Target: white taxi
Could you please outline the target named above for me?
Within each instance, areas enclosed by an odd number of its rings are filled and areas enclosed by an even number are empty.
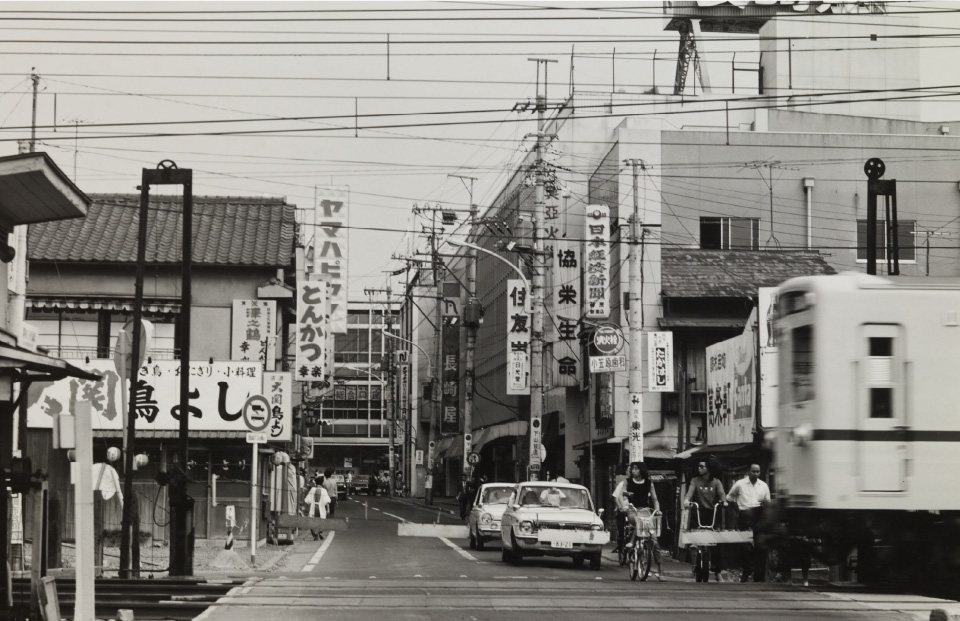
[[[568,556],[572,558],[575,566],[582,566],[585,560],[589,559],[591,569],[600,569],[602,547],[611,540],[601,518],[602,510],[596,512],[589,492],[585,487],[576,484],[555,482],[526,482],[518,485],[501,520],[502,560],[519,564],[525,556]]]
[[[499,537],[501,518],[507,506],[508,502],[516,488],[516,484],[508,483],[489,483],[481,485],[468,516],[469,544],[471,549],[483,550],[485,541],[495,537]]]

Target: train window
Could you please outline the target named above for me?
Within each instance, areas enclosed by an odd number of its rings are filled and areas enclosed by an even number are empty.
[[[893,418],[893,388],[870,388],[870,418]]]
[[[874,357],[893,357],[893,338],[877,337],[869,337],[869,356]]]
[[[794,328],[792,332],[792,363],[793,385],[793,402],[813,401],[815,394],[813,376],[814,371],[813,326],[807,325]]]

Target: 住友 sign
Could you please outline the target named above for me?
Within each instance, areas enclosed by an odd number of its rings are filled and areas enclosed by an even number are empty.
[[[524,281],[519,279],[509,279],[507,283],[507,390],[507,394],[514,395],[526,395],[530,393],[530,363],[531,317],[529,311],[528,291]]]
[[[187,411],[190,431],[249,431],[243,420],[243,406],[251,396],[264,394],[263,372],[257,362],[217,361],[212,363],[190,362],[190,400]],[[79,401],[91,401],[93,426],[94,430],[122,430],[122,400],[128,399],[112,360],[97,359],[81,365],[83,369],[103,377],[97,381],[68,378],[49,383],[35,383],[29,392],[28,423],[31,427],[51,427],[54,416],[71,412]],[[137,375],[136,406],[137,430],[178,430],[182,413],[180,406],[180,361],[156,361],[139,367]],[[290,437],[290,418],[286,417],[280,430],[269,429],[269,436],[277,439]]]
[[[234,300],[232,318],[231,359],[241,361],[260,361],[269,370],[275,369],[276,355],[276,302],[272,300]]]
[[[607,318],[610,314],[610,268],[611,264],[610,253],[610,219],[609,206],[595,204],[586,206],[586,219],[585,270],[584,274],[585,292],[584,301],[585,317],[593,319]]]

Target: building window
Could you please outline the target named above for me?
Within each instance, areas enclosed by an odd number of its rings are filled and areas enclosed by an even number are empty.
[[[915,238],[916,222],[900,220],[897,227],[897,235],[899,251],[899,261],[904,262],[916,262]],[[886,261],[887,257],[886,252],[888,241],[886,221],[878,219],[876,224],[877,256],[877,261]],[[857,262],[867,262],[867,220],[857,220]]]
[[[702,249],[743,250],[759,250],[759,218],[707,217],[701,217],[700,222],[700,245]]]

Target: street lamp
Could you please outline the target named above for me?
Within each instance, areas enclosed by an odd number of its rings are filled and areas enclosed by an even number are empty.
[[[457,241],[452,239],[445,240],[452,245],[466,247],[482,252],[499,260],[507,265],[516,272],[524,283],[525,288],[529,291],[530,289],[528,280],[520,269],[515,265],[505,258],[494,252],[470,243]]]
[[[414,346],[423,354],[428,366],[428,373],[432,378],[433,374],[433,366],[430,357],[424,349],[412,341],[399,336],[384,330],[383,335],[396,339]]]

